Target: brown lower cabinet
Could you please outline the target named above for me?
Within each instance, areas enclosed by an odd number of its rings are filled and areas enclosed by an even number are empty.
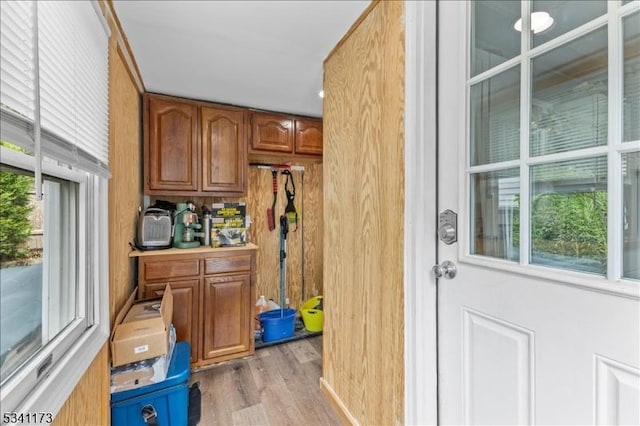
[[[206,277],[204,283],[203,339],[202,358],[208,360],[215,359],[249,351],[250,346],[251,330],[249,329],[251,322],[251,308],[245,301],[250,298],[250,277],[249,273]]]
[[[137,255],[139,264],[138,277],[138,298],[149,298],[161,296],[166,285],[171,285],[174,301],[173,320],[178,340],[191,342],[191,367],[199,367],[225,360],[247,356],[254,352],[253,331],[251,327],[253,302],[255,298],[255,245],[249,245],[242,248],[222,248],[212,249],[206,248],[187,250],[172,249],[154,253],[146,252]]]
[[[158,283],[154,282],[144,285],[143,298],[157,298],[162,296],[167,283],[171,285],[174,302],[174,309],[172,321],[176,330],[176,337],[177,341],[189,341],[191,344],[191,359],[194,360],[198,359],[199,350],[198,343],[198,328],[197,328],[199,313],[200,298],[199,294],[200,280],[176,281],[169,280]]]

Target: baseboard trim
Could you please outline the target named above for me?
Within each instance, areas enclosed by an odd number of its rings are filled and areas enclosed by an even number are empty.
[[[323,393],[330,403],[336,412],[340,416],[343,421],[345,425],[359,426],[360,424],[350,412],[329,384],[321,376],[320,381],[320,387]]]

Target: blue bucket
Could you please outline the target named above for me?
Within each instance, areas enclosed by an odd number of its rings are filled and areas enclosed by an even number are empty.
[[[295,327],[295,320],[297,311],[294,309],[277,309],[261,313],[259,316],[263,329],[262,341],[269,342],[289,338],[294,335]]]

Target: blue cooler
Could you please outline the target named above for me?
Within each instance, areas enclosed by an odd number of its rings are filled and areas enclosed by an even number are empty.
[[[177,342],[171,360],[167,374],[167,378],[161,382],[133,389],[111,394],[111,417],[112,425],[117,426],[125,425],[130,426],[156,424],[164,426],[186,426],[188,418],[188,399],[189,391],[188,387],[190,368],[190,347],[188,342]]]

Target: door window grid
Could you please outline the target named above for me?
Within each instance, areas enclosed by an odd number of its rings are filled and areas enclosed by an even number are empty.
[[[472,87],[505,71],[520,66],[521,81],[520,106],[520,159],[472,166],[470,157],[471,147],[467,144],[465,184],[470,190],[480,173],[497,172],[520,166],[520,233],[519,237],[520,255],[520,266],[531,265],[530,231],[531,199],[530,169],[537,164],[551,164],[563,161],[606,156],[608,167],[607,181],[609,190],[607,196],[607,269],[603,275],[611,280],[625,279],[622,273],[622,229],[623,225],[622,206],[622,155],[640,150],[640,141],[622,142],[623,134],[622,120],[623,72],[625,65],[623,61],[623,20],[640,10],[638,3],[625,4],[609,1],[607,14],[597,18],[535,48],[531,48],[532,37],[528,37],[530,22],[531,2],[521,2],[521,13],[523,17],[521,40],[521,54],[468,79],[467,84],[467,99],[471,102]],[[533,157],[529,155],[530,149],[530,129],[532,89],[531,60],[602,28],[607,31],[608,43],[608,117],[617,117],[608,126],[606,145]],[[472,222],[466,222],[467,232],[471,241],[464,253],[473,255],[474,241]],[[472,212],[474,208],[470,192],[465,201],[467,211]],[[469,220],[474,220],[472,213]]]

